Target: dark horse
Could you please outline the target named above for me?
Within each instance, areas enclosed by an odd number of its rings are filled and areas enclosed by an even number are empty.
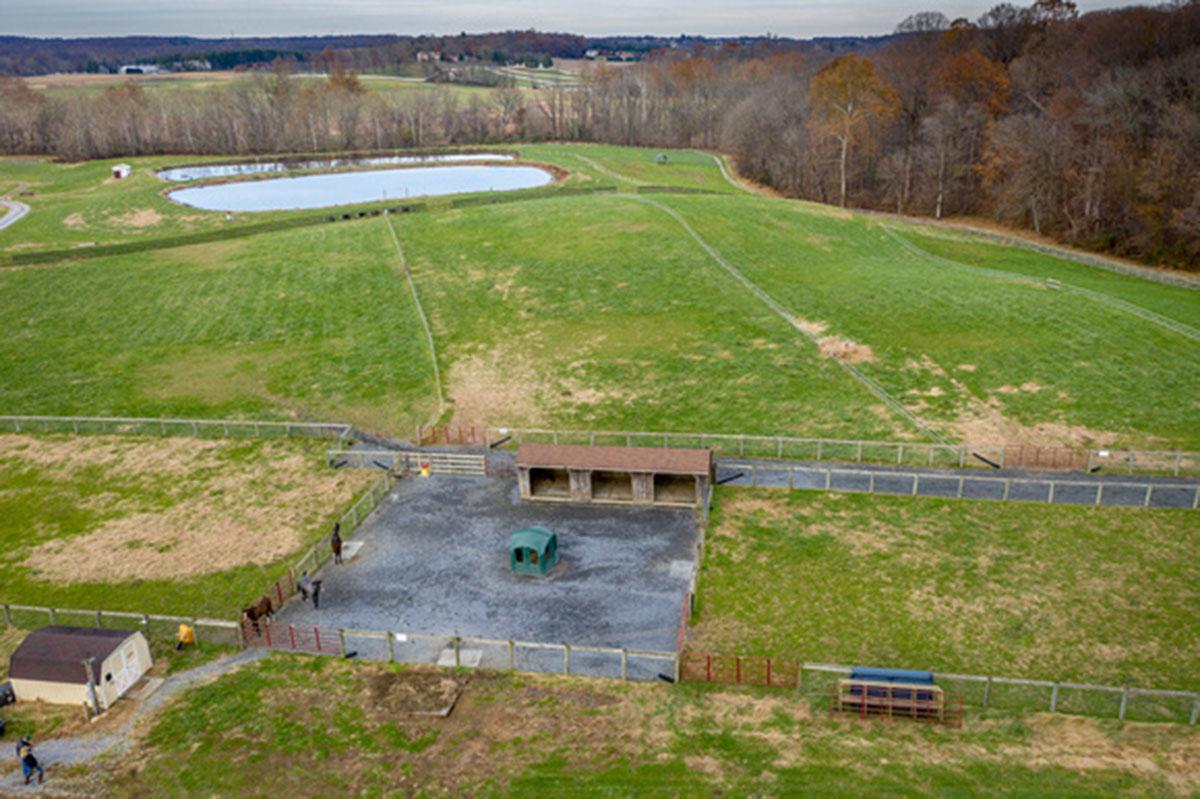
[[[268,595],[264,594],[260,598],[257,603],[249,607],[243,609],[243,618],[251,623],[255,636],[262,635],[258,623],[262,618],[268,620],[274,617],[274,609],[272,601]]]

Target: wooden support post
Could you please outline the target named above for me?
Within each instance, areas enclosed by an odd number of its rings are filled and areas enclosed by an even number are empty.
[[[1002,499],[1006,502],[1009,498],[1011,486],[1011,479],[1004,479],[1004,489]]]
[[[1121,721],[1125,721],[1129,695],[1129,689],[1125,688],[1122,692],[1118,715],[1118,719]]]
[[[987,676],[984,690],[983,705],[986,709],[990,704],[990,698],[992,686],[992,676]]]
[[[1097,491],[1096,496],[1095,505],[1099,506],[1102,505],[1102,499],[1103,495],[1104,483],[1100,482],[1097,486]]]
[[[570,675],[570,646],[567,642],[563,644],[564,650],[563,673]]]
[[[789,491],[794,490],[794,466],[788,466],[788,480],[787,487]]]
[[[856,462],[862,463],[863,445],[862,441],[858,441],[856,449]]]
[[[47,608],[48,612],[48,616],[50,625],[56,625],[56,613],[53,607]]]
[[[461,667],[461,637],[455,636],[453,640],[454,664],[456,668]]]
[[[675,683],[678,684],[681,676],[681,659],[679,653],[677,652],[674,659],[674,666],[673,675]]]
[[[827,469],[825,475],[825,490],[828,491],[831,489],[831,483],[832,469]]]
[[[621,678],[623,681],[628,680],[628,650],[622,647],[621,652]]]
[[[1143,506],[1149,508],[1153,489],[1153,484],[1147,484],[1145,496]]]
[[[917,496],[919,491],[919,483],[920,473],[913,474],[913,483],[911,493],[912,496]]]
[[[2,608],[3,615],[3,619],[6,626],[11,628],[13,626],[10,609],[8,604],[3,604],[0,608]]]
[[[1049,489],[1047,503],[1050,504],[1054,504],[1054,501],[1056,484],[1052,479],[1049,483]]]
[[[957,498],[961,499],[963,496],[964,483],[965,479],[964,477],[960,476],[958,481],[957,492]]]
[[[1057,712],[1058,699],[1059,695],[1059,684],[1055,683],[1052,689],[1050,701],[1049,712],[1053,713]]]
[[[875,475],[872,471],[869,475],[869,480],[868,493],[872,494],[875,493]]]
[[[342,628],[338,628],[339,654],[344,658],[346,654],[346,649],[345,630]],[[316,627],[314,625],[314,632],[316,631]]]
[[[507,641],[508,647],[508,651],[509,671],[515,671],[515,642],[511,639]]]
[[[395,662],[395,633],[389,632],[387,635],[387,656],[388,662]]]
[[[95,622],[97,628],[103,628],[102,619],[102,613],[100,609],[96,609],[95,612]]]
[[[898,445],[897,452],[897,459],[896,461],[897,465],[902,465],[903,461],[904,451],[904,446],[902,445]]]
[[[1200,719],[1200,694],[1197,694],[1193,706],[1189,722],[1190,726],[1195,726]]]

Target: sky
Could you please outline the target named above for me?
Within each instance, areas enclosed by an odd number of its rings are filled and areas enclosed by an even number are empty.
[[[64,37],[138,34],[216,36],[313,35],[370,33],[445,34],[531,28],[593,36],[641,33],[660,35],[699,34],[714,36],[770,33],[801,38],[835,35],[871,35],[891,32],[900,20],[918,10],[940,10],[948,16],[974,19],[1001,0],[955,0],[939,4],[934,0],[745,0],[588,0],[444,0],[0,0],[0,35],[59,36]],[[1076,0],[1081,12],[1120,4],[1111,0]]]

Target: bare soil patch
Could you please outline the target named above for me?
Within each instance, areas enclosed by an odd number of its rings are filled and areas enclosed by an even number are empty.
[[[90,496],[88,506],[100,520],[84,534],[57,536],[54,524],[35,525],[28,535],[32,545],[24,562],[38,579],[54,582],[107,582],[136,579],[178,579],[217,572],[248,564],[269,564],[301,547],[311,529],[322,524],[331,512],[346,505],[374,476],[357,470],[329,471],[323,464],[284,441],[263,443],[257,458],[229,458],[228,450],[246,443],[179,438],[132,439],[110,436],[46,439],[23,436],[0,436],[0,456],[26,461],[45,469],[74,475],[86,469],[90,480],[97,469],[121,489]],[[145,495],[131,485],[144,482]]]
[[[113,222],[120,226],[128,228],[140,229],[156,225],[162,221],[164,217],[155,210],[148,208],[135,210],[121,216],[113,218]]]
[[[76,212],[69,215],[63,219],[62,224],[71,229],[82,229],[88,227],[88,224],[81,213]]]

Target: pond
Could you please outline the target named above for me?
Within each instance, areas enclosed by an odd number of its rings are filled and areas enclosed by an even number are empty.
[[[549,172],[536,167],[500,165],[462,165],[349,172],[218,184],[172,190],[168,196],[174,201],[203,210],[239,212],[310,209],[369,202],[487,191],[510,191],[548,185],[554,178]]]
[[[174,182],[185,182],[195,180],[280,172],[295,170],[330,169],[342,167],[448,163],[468,161],[494,161],[513,160],[514,156],[510,154],[488,153],[455,153],[457,154],[328,158],[299,161],[250,162],[244,163],[194,165],[163,170],[157,173],[160,178]]]

